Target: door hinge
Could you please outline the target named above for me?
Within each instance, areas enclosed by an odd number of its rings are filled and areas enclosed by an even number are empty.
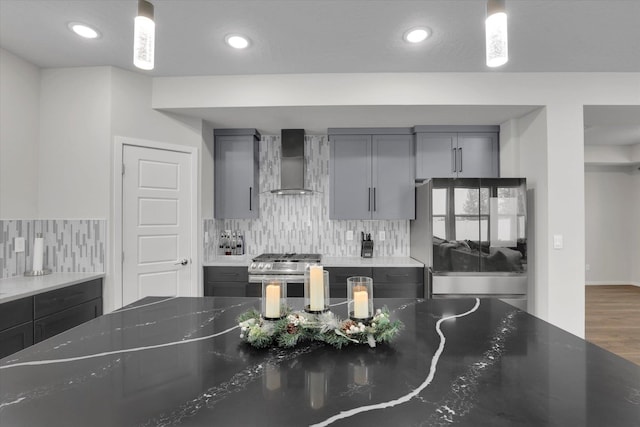
[[[126,165],[122,164],[122,175],[126,174],[125,173],[125,166]]]
[[[122,253],[122,263],[124,263],[125,258],[124,251]]]

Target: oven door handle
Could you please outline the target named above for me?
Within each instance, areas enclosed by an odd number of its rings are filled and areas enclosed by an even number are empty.
[[[275,274],[263,275],[256,275],[248,274],[248,283],[262,283],[263,279],[272,280],[283,280],[289,283],[304,283],[304,275],[279,275]]]

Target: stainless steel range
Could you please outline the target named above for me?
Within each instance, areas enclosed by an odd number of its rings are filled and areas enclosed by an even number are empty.
[[[266,253],[260,255],[253,259],[248,269],[248,281],[251,283],[261,283],[263,279],[277,277],[291,283],[303,283],[305,270],[311,265],[318,264],[321,262],[321,254],[308,254],[288,253],[282,254]]]

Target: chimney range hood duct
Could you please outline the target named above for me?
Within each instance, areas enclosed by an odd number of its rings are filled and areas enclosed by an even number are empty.
[[[282,129],[281,132],[281,188],[271,191],[271,193],[282,195],[293,195],[312,194],[313,190],[307,189],[304,182],[305,172],[305,160],[304,139],[305,133],[304,129]]]

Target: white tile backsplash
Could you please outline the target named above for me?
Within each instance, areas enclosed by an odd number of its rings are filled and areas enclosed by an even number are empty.
[[[409,220],[382,221],[370,220],[329,220],[329,142],[327,136],[305,136],[306,164],[306,187],[315,190],[316,194],[285,196],[272,194],[268,191],[280,187],[280,136],[263,136],[260,145],[260,218],[252,220],[222,220],[208,219],[204,220],[204,231],[209,233],[209,243],[204,243],[204,257],[205,263],[216,255],[220,233],[225,230],[239,230],[244,233],[246,252],[252,254],[268,252],[301,252],[320,253],[326,256],[360,256],[360,232],[371,233],[374,243],[374,256],[409,256]],[[346,241],[347,230],[354,231],[354,241]],[[380,230],[385,230],[386,240],[380,242],[377,238]]]
[[[0,278],[6,278],[23,275],[25,271],[31,271],[33,259],[33,244],[37,233],[41,233],[44,240],[44,268],[50,269],[54,272],[105,272],[105,264],[106,220],[90,220],[75,219],[73,220],[0,220]],[[25,237],[25,252],[15,254],[14,245],[15,237]]]

